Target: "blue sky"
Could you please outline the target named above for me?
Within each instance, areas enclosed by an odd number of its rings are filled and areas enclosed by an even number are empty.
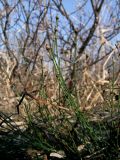
[[[65,8],[68,12],[73,12],[75,8],[75,1],[77,0],[64,0],[62,1]]]
[[[76,5],[77,7],[78,3],[80,3],[80,1],[78,0],[62,0],[62,2],[65,8],[69,13],[72,12],[76,10]],[[86,5],[86,9],[89,11],[91,11],[91,5],[89,0],[88,1]],[[83,4],[85,2],[83,1],[82,1]]]

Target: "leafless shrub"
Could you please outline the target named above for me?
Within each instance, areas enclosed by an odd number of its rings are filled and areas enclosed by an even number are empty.
[[[57,99],[59,94],[58,92],[59,86],[53,67],[52,60],[49,54],[49,50],[53,44],[55,32],[57,32],[58,50],[58,55],[56,55],[57,60],[60,60],[60,66],[64,79],[66,79],[66,85],[70,80],[73,84],[73,96],[77,96],[81,108],[91,108],[99,102],[104,102],[104,97],[102,94],[103,86],[108,85],[113,78],[113,74],[115,75],[114,84],[119,84],[119,49],[119,43],[116,38],[119,34],[120,27],[119,26],[119,8],[118,1],[111,2],[102,0],[100,1],[95,1],[91,0],[90,2],[80,0],[74,12],[70,13],[67,12],[62,1],[49,0],[47,1],[32,1],[34,0],[22,1],[18,0],[11,3],[9,0],[5,1],[1,0],[0,3],[1,8],[0,23],[0,28],[1,36],[0,40],[1,48],[0,59],[1,57],[0,66],[0,82],[1,90],[0,99],[1,108],[15,108],[24,92],[28,93],[36,98],[44,98],[39,95],[39,91],[43,89],[45,90],[47,99]],[[55,31],[56,24],[55,20],[57,15],[58,21],[58,27]],[[30,97],[26,99],[29,102],[31,98]],[[105,18],[105,12],[107,15]],[[113,41],[115,45],[112,44]],[[116,10],[113,8],[116,7]]]

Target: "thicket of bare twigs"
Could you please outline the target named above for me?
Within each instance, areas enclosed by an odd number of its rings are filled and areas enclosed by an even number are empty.
[[[120,34],[120,4],[118,0],[114,0],[110,1],[106,0],[79,0],[74,4],[75,10],[69,13],[64,6],[64,0],[12,0],[0,0],[0,126],[2,138],[0,141],[2,145],[0,152],[3,157],[7,153],[6,158],[21,158],[31,159],[31,157],[38,159],[50,159],[50,153],[56,152],[58,159],[58,150],[62,150],[66,159],[107,159],[120,158],[120,150],[119,146],[120,134],[120,108],[119,98],[120,82]],[[31,149],[28,154],[23,152],[21,148]],[[10,151],[11,142],[13,146],[18,147],[18,153],[14,148]],[[6,144],[8,137],[10,141]],[[32,152],[32,156],[28,155]],[[107,153],[108,149],[111,152]]]

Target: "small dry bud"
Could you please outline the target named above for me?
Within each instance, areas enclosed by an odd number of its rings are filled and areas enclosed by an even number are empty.
[[[79,28],[76,28],[75,30],[75,34],[78,34],[79,30]]]
[[[59,29],[55,28],[55,32],[58,32],[58,30]]]
[[[64,53],[64,49],[62,48],[61,47],[61,52],[59,53],[63,54]]]
[[[46,50],[49,51],[50,51],[51,47],[47,44],[46,45]]]
[[[56,16],[56,20],[59,20],[59,18],[60,17]]]

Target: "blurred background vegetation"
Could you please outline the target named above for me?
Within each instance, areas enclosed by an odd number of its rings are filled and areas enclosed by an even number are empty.
[[[86,160],[105,160],[120,159],[120,81],[120,4],[119,0],[80,0],[76,1],[70,0],[0,0],[0,159],[23,160],[39,159],[47,160],[56,159],[77,160],[81,159]]]

